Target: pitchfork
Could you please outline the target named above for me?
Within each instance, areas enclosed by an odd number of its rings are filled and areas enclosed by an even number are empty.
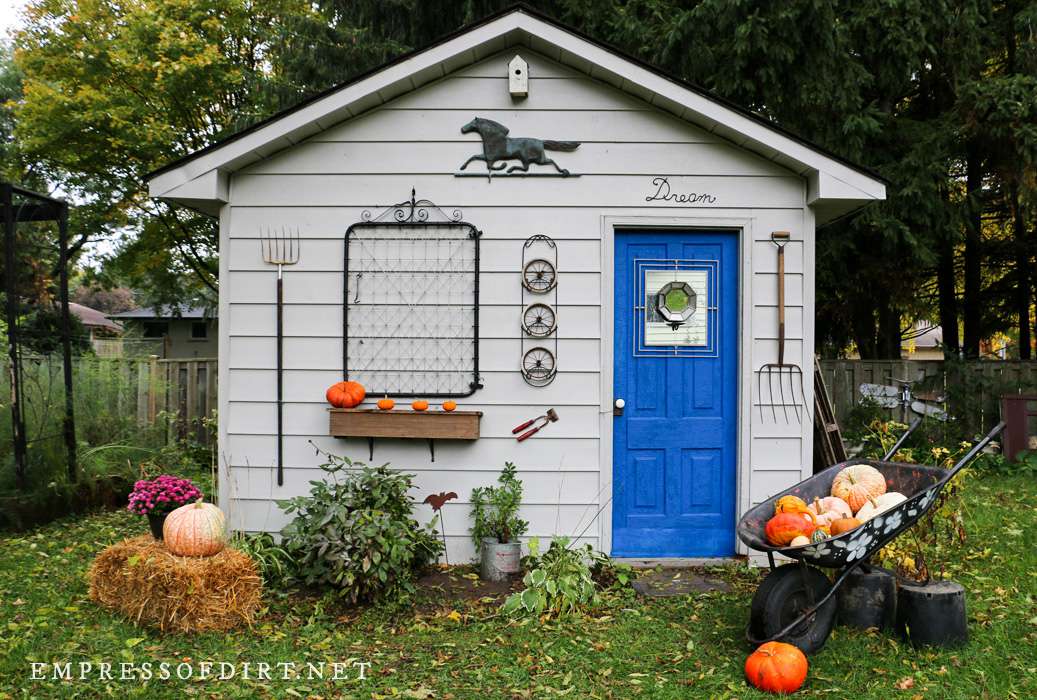
[[[282,486],[284,481],[283,448],[283,272],[283,266],[296,264],[299,258],[300,243],[298,230],[288,231],[282,226],[280,236],[268,228],[261,235],[262,254],[265,262],[277,266],[276,317],[276,362],[277,376],[276,380],[277,404],[277,485]]]
[[[778,350],[777,363],[766,363],[757,370],[758,397],[762,421],[764,406],[771,406],[773,419],[777,420],[777,407],[782,407],[786,423],[789,421],[788,407],[792,407],[797,421],[801,420],[800,406],[804,403],[803,372],[798,364],[784,362],[785,342],[785,288],[784,249],[790,239],[790,233],[786,231],[776,231],[771,233],[771,239],[778,248],[777,265],[778,293]],[[770,400],[764,400],[764,375]],[[774,395],[774,383],[776,379],[778,387],[778,400]],[[788,386],[788,398],[786,398],[786,386]],[[797,384],[799,388],[797,398]]]

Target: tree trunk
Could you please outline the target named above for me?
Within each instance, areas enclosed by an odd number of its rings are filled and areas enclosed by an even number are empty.
[[[869,304],[865,303],[863,296],[852,305],[850,318],[854,340],[861,359],[877,359],[876,337],[875,330],[875,321],[873,309]]]
[[[945,357],[957,357],[960,350],[958,316],[958,303],[956,293],[955,253],[954,248],[953,231],[947,230],[939,242],[937,270],[937,283],[939,306],[939,322],[941,326]]]
[[[981,150],[976,142],[972,141],[967,146],[967,161],[966,184],[967,191],[964,260],[964,282],[963,305],[964,336],[963,349],[966,358],[978,358],[980,353],[981,329],[981,241],[982,185],[983,179]]]
[[[1029,270],[1030,266],[1028,244],[1026,239],[1024,219],[1019,194],[1019,188],[1017,180],[1010,184],[1011,189],[1013,216],[1013,225],[1015,244],[1015,262],[1017,277],[1017,284],[1015,301],[1018,318],[1018,335],[1019,359],[1028,361],[1031,357],[1030,312],[1030,293],[1031,287]]]
[[[884,289],[878,296],[878,324],[876,344],[876,359],[900,360],[901,356],[901,314],[893,305],[890,294]]]

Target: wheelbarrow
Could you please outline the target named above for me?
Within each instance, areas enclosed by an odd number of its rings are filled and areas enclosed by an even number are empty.
[[[921,421],[919,417],[880,460],[854,459],[834,465],[755,506],[741,518],[737,530],[739,537],[749,548],[767,553],[770,572],[758,588],[752,602],[746,637],[753,646],[776,640],[792,643],[808,654],[820,651],[829,635],[835,620],[836,602],[834,595],[850,574],[884,546],[911,527],[932,508],[941,490],[959,471],[972,462],[1006,426],[1002,421],[976,444],[950,469],[926,465],[891,462],[892,458]],[[775,547],[765,538],[765,524],[775,513],[775,503],[785,495],[797,496],[807,502],[830,495],[832,483],[839,471],[853,464],[870,464],[885,476],[888,490],[903,493],[907,500],[879,514],[852,530],[816,543],[794,547]],[[775,551],[798,562],[776,567],[774,556]],[[818,567],[836,569],[831,581]]]

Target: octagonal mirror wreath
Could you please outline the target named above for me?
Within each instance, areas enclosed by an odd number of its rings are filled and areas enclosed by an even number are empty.
[[[697,308],[697,294],[687,282],[681,281],[674,281],[666,284],[657,292],[656,301],[657,311],[671,326],[675,330],[692,318]]]

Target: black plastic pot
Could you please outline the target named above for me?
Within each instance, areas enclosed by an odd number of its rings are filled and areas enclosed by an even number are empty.
[[[893,573],[885,569],[867,564],[863,564],[847,576],[846,580],[837,592],[837,607],[839,624],[862,629],[875,628],[881,630],[890,629],[894,626],[896,615],[897,591],[896,578]]]
[[[898,581],[896,625],[897,631],[915,647],[927,645],[949,647],[964,645],[968,640],[966,602],[965,589],[959,584],[952,581],[931,582],[927,584]]]
[[[147,517],[150,529],[155,540],[163,540],[163,527],[168,513],[154,514],[156,513],[148,513]]]

